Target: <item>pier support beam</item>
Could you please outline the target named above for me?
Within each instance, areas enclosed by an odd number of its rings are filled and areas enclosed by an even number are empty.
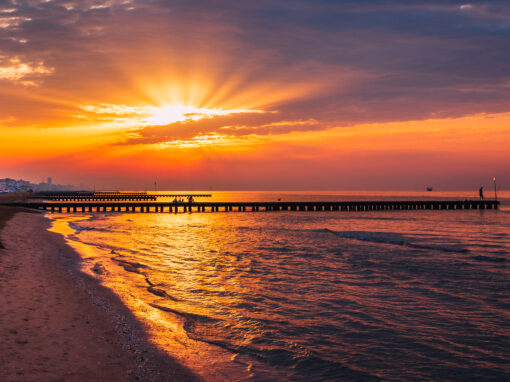
[[[356,211],[403,210],[439,210],[498,209],[498,202],[493,200],[461,200],[425,201],[400,201],[388,202],[384,201],[344,202],[268,202],[262,203],[258,202],[210,203],[167,203],[121,202],[117,200],[111,203],[107,202],[102,203],[98,202],[86,203],[81,198],[76,202],[61,203],[39,202],[17,203],[25,207],[54,212],[78,213],[109,212],[144,213],[148,212],[163,213],[168,206],[168,212],[179,212],[179,205],[183,208],[184,212],[193,212],[193,207],[196,207],[196,212],[205,212],[208,208],[212,212],[217,212],[221,209],[227,212],[266,211]]]

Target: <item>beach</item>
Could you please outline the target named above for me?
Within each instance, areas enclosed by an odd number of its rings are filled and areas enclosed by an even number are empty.
[[[136,380],[157,381],[180,380],[199,380],[192,373],[148,342],[144,329],[111,291],[103,287],[95,280],[79,271],[80,256],[66,244],[62,236],[46,231],[50,224],[41,214],[0,207],[0,331],[2,339],[0,343],[0,363],[3,381],[117,381]]]

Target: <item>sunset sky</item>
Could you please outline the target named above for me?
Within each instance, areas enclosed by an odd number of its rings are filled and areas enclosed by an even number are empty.
[[[416,189],[476,189],[481,185],[489,186],[494,175],[505,189],[510,183],[510,0],[494,1],[333,0],[223,1],[165,0],[0,0],[0,176],[40,181],[51,175],[56,183],[84,184],[89,187],[142,189],[151,187],[156,180],[162,189]]]

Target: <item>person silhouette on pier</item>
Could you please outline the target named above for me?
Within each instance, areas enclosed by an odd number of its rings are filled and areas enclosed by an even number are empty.
[[[480,200],[484,200],[483,189],[483,185],[481,188],[480,186],[479,193]]]

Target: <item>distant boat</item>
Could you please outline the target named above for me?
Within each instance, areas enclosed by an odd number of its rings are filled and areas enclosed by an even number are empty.
[[[426,191],[430,192],[434,190],[433,189],[432,187],[426,187]]]

